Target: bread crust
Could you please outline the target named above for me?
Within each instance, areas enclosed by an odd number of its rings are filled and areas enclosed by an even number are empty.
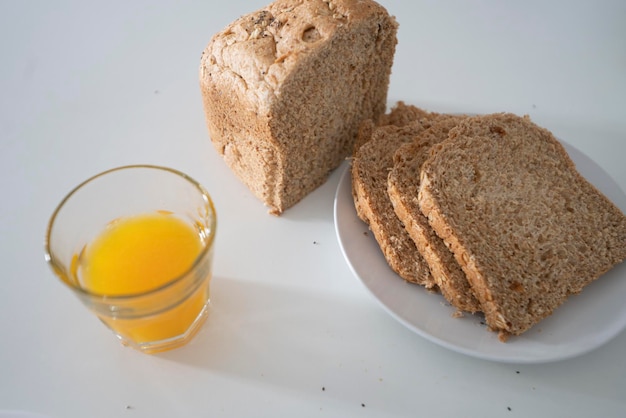
[[[488,326],[499,333],[502,341],[510,335],[520,335],[549,315],[571,295],[579,292],[588,284],[626,258],[626,217],[614,204],[579,174],[564,148],[548,131],[532,123],[529,118],[504,113],[469,118],[451,131],[449,139],[441,143],[422,167],[418,198],[420,207],[432,227],[451,249],[466,275],[483,309]]]
[[[241,17],[213,37],[202,54],[200,69],[200,83],[208,130],[215,147],[238,177],[276,214],[282,213],[324,182],[331,171],[339,165],[352,151],[360,122],[365,119],[377,120],[385,112],[387,91],[396,42],[397,23],[382,6],[371,0],[279,0],[258,11]]]

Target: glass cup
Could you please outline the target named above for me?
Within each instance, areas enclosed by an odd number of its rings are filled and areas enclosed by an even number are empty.
[[[97,175],[80,184],[65,197],[53,213],[48,226],[45,245],[46,259],[54,272],[103,323],[107,325],[123,343],[146,353],[153,353],[179,347],[191,340],[208,316],[209,288],[212,275],[213,249],[216,230],[216,213],[210,196],[201,185],[183,173],[169,168],[147,165],[134,165],[115,168]],[[183,273],[170,278],[156,287],[136,292],[106,294],[106,291],[90,289],[90,284],[85,278],[84,257],[95,240],[113,223],[121,219],[155,213],[176,217],[196,232],[200,243],[199,253]],[[145,276],[136,280],[146,280]]]

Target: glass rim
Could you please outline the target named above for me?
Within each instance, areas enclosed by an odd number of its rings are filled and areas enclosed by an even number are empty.
[[[168,289],[183,280],[200,265],[201,261],[211,253],[216,232],[217,218],[213,201],[207,190],[195,179],[181,171],[169,167],[151,164],[130,164],[116,167],[100,172],[86,179],[71,189],[57,205],[47,224],[44,247],[44,256],[47,263],[52,269],[56,275],[61,275],[62,282],[75,291],[85,296],[92,298],[106,299],[111,301],[120,300],[127,300],[152,295]],[[101,293],[92,292],[82,287],[75,285],[62,274],[65,270],[61,268],[62,264],[54,255],[50,241],[53,228],[57,217],[67,202],[79,191],[89,184],[98,179],[112,173],[128,170],[132,169],[146,169],[166,172],[177,176],[185,180],[193,186],[208,203],[210,210],[209,216],[211,227],[205,244],[189,268],[182,273],[163,284],[155,288],[141,292],[116,295],[109,295]]]

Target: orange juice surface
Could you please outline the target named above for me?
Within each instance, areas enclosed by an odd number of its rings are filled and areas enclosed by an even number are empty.
[[[88,246],[80,261],[83,286],[93,293],[109,296],[132,295],[156,289],[189,271],[203,248],[203,244],[198,233],[191,226],[167,212],[153,213],[118,219],[110,223],[105,231]],[[108,325],[126,342],[138,345],[180,337],[186,338],[184,334],[188,333],[204,309],[208,296],[209,277],[201,279],[201,284],[189,295],[182,291],[180,286],[165,289],[156,303],[165,303],[166,308],[157,308],[154,314],[131,319],[117,318],[101,315],[100,319]],[[142,309],[146,308],[146,302],[142,300]]]
[[[140,293],[157,288],[184,273],[190,268],[202,249],[202,244],[199,236],[193,228],[174,216],[163,213],[154,213],[115,220],[109,226],[88,248],[83,261],[83,274],[85,285],[91,292],[110,296]]]

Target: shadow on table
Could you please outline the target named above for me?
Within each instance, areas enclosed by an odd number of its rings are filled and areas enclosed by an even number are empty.
[[[324,372],[320,367],[335,368],[349,362],[350,358],[363,342],[375,337],[362,321],[357,321],[358,317],[371,316],[373,312],[370,304],[360,304],[358,300],[327,294],[316,293],[304,288],[270,286],[252,281],[216,277],[212,284],[212,301],[208,319],[199,333],[186,347],[158,355],[165,359],[211,370],[253,378],[261,378],[271,382],[292,386],[300,382],[309,385],[312,379],[321,378]],[[387,319],[381,312],[374,310],[374,315]]]
[[[217,277],[214,281],[212,306],[208,320],[201,331],[187,347],[157,355],[162,359],[204,369],[213,373],[231,375],[266,385],[286,388],[302,394],[330,396],[336,400],[360,405],[366,393],[382,402],[383,393],[396,393],[397,404],[384,406],[387,411],[409,409],[418,399],[409,395],[415,391],[405,383],[420,375],[414,386],[448,383],[452,389],[474,376],[490,371],[495,380],[480,383],[486,391],[491,386],[509,385],[514,393],[518,393],[518,409],[538,396],[557,396],[556,404],[562,401],[554,389],[567,386],[568,390],[563,392],[563,398],[578,395],[592,403],[620,405],[623,401],[620,393],[626,368],[615,348],[602,347],[584,356],[559,362],[539,365],[521,365],[497,363],[472,358],[443,349],[432,350],[433,345],[409,332],[386,315],[360,299],[326,293],[314,292],[302,287],[272,286],[250,281]],[[623,345],[625,336],[622,332],[611,344]],[[371,352],[380,353],[374,359]],[[406,373],[406,378],[397,379]]]

